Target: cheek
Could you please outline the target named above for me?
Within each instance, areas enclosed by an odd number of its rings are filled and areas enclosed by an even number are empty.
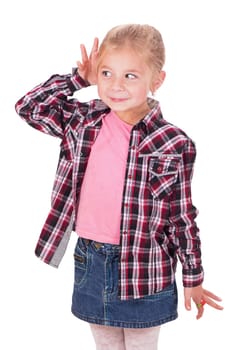
[[[133,93],[136,99],[145,99],[149,93],[150,89],[151,88],[143,86],[140,88],[135,89],[135,91],[133,91]]]
[[[98,79],[97,84],[97,90],[99,95],[102,94],[102,93],[104,89],[104,85],[102,84],[101,83]]]
[[[107,88],[102,84],[97,84],[97,91],[100,98],[101,99],[105,102],[107,94]]]

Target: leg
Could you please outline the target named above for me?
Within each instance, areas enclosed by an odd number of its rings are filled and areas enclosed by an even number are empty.
[[[96,345],[96,350],[126,350],[124,340],[124,333],[122,328],[113,327],[94,324],[90,324],[91,329]]]
[[[158,339],[159,335],[160,327],[151,327],[151,328],[129,329],[125,328],[124,330],[125,342],[126,350],[157,350],[158,346]]]

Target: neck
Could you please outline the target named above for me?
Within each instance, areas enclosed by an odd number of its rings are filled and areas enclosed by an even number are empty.
[[[146,106],[142,106],[144,107],[137,111],[139,112],[133,110],[131,111],[127,111],[123,112],[115,111],[116,115],[122,120],[126,123],[131,125],[135,125],[136,124],[146,116],[146,114],[148,114],[150,110],[150,108],[147,104]]]

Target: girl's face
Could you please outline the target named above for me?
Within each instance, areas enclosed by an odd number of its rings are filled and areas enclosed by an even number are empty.
[[[147,96],[150,91],[155,91],[161,84],[160,74],[164,72],[154,74],[147,65],[142,57],[129,47],[124,47],[122,50],[112,48],[105,51],[102,57],[98,67],[97,84],[99,96],[120,118],[128,123],[133,124],[137,123],[149,110],[147,102]]]

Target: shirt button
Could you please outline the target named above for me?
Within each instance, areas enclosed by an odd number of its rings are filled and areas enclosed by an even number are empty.
[[[160,174],[163,170],[163,167],[162,166],[158,166],[157,169],[157,170]]]

